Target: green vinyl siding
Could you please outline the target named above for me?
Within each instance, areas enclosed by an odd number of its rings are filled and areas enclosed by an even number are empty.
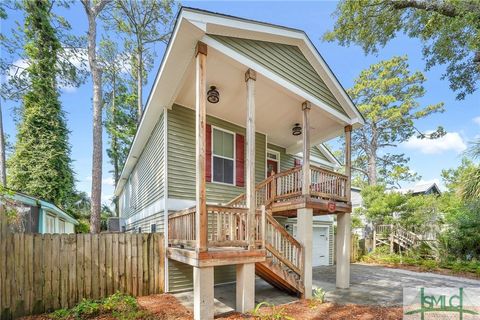
[[[144,233],[150,233],[152,224],[156,224],[156,232],[163,233],[164,231],[164,215],[163,211],[161,211],[145,218],[126,225],[126,230],[129,230],[129,232],[138,232],[138,228],[141,228],[141,232]]]
[[[164,114],[162,113],[143,150],[123,189],[120,199],[120,203],[122,212],[121,217],[128,218],[146,208],[164,196],[164,176],[165,172],[164,159]],[[123,204],[123,193],[127,194],[127,201]]]
[[[169,259],[168,265],[169,269],[169,285],[168,292],[177,292],[182,291],[193,290],[193,267],[183,263]],[[236,280],[236,269],[235,265],[231,265],[227,266],[220,266],[214,267],[214,281],[215,285],[224,283],[233,282]]]
[[[279,152],[280,156],[280,171],[284,171],[293,168],[295,164],[295,158],[301,159],[301,156],[297,157],[293,155],[286,153],[286,149],[282,147],[268,143],[267,148],[271,150]],[[311,156],[330,162],[317,146],[313,146],[311,149]],[[329,168],[323,164],[318,164],[320,166],[331,170],[334,165],[333,163]]]
[[[214,35],[208,35],[228,47],[236,51],[266,68],[305,91],[346,116],[345,112],[319,75],[297,46],[269,42],[257,40]]]
[[[168,113],[168,164],[169,168],[168,181],[169,188],[168,193],[168,198],[191,200],[195,199],[195,111],[182,106],[174,105]],[[212,182],[207,184],[207,201],[211,203],[225,203],[244,192],[244,188],[231,185],[221,184]],[[259,182],[265,179],[265,162],[266,152],[265,148],[266,138],[264,134],[256,133],[256,181]],[[207,123],[213,126],[239,134],[245,135],[245,129],[241,127],[217,118],[211,116],[207,116]]]

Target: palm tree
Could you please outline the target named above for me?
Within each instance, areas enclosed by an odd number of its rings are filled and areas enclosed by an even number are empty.
[[[476,200],[480,199],[480,165],[477,165],[469,175],[465,177],[465,179],[462,184],[461,192],[463,199],[468,200]],[[473,158],[480,159],[480,139],[476,140],[478,141],[473,142],[471,146],[468,151],[468,154]]]

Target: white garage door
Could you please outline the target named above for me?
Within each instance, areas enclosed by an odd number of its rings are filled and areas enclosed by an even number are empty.
[[[313,237],[312,260],[312,266],[316,266],[329,265],[329,236],[328,227],[323,226],[319,226],[313,225]],[[293,236],[296,237],[296,225],[294,225]]]
[[[312,265],[314,266],[329,265],[329,236],[328,227],[320,227],[314,226],[313,231],[313,244],[312,261]]]

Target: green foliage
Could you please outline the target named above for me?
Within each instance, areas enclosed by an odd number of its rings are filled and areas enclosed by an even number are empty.
[[[480,262],[474,259],[467,261],[459,259],[452,255],[444,255],[437,258],[438,259],[423,258],[421,254],[416,250],[410,250],[403,254],[390,253],[388,247],[379,247],[374,251],[362,257],[362,261],[368,263],[383,264],[397,266],[411,266],[418,267],[425,271],[434,271],[440,269],[446,269],[450,270],[454,273],[471,273],[480,277]]]
[[[410,72],[406,57],[393,57],[392,59],[381,61],[362,71],[355,81],[353,87],[347,91],[365,118],[366,123],[362,128],[353,132],[352,139],[352,150],[354,157],[354,167],[366,174],[369,185],[375,185],[379,181],[388,184],[395,184],[399,181],[412,180],[418,179],[416,175],[412,173],[408,166],[409,159],[402,154],[383,153],[379,151],[389,147],[394,147],[410,138],[418,131],[415,127],[415,121],[429,116],[434,113],[443,111],[443,103],[421,106],[418,100],[426,94],[423,85],[426,79],[421,72]],[[443,135],[443,129],[439,128],[434,134],[430,134],[428,138],[434,138]],[[419,133],[420,137],[427,139],[426,135]]]
[[[322,303],[325,301],[325,297],[326,291],[324,289],[320,288],[317,288],[313,290],[313,299]]]
[[[418,38],[422,43],[423,47],[422,52],[426,60],[427,69],[439,64],[448,64],[443,77],[449,79],[451,88],[458,93],[457,98],[462,99],[477,89],[480,76],[480,21],[478,17],[480,13],[480,2],[476,0],[456,0],[434,1],[406,0],[343,0],[338,5],[337,10],[334,15],[337,19],[334,30],[325,34],[324,39],[331,41],[337,41],[342,45],[356,44],[361,46],[366,53],[375,53],[401,32],[412,38]]]
[[[139,309],[136,299],[134,297],[118,292],[102,300],[91,300],[83,299],[81,302],[71,309],[61,309],[54,312],[49,315],[49,318],[56,320],[87,319],[100,315],[108,315],[113,317],[114,319],[123,320],[148,319],[149,317],[148,313]]]
[[[252,315],[259,318],[263,320],[294,320],[294,318],[289,316],[285,314],[285,307],[276,306],[273,304],[264,301],[256,305],[256,306],[252,312]],[[266,312],[264,308],[261,312],[260,308],[265,307],[269,310]]]
[[[9,160],[10,187],[47,200],[61,206],[66,204],[70,201],[74,188],[74,179],[71,165],[70,150],[65,115],[60,104],[57,86],[57,76],[58,52],[61,46],[56,34],[56,29],[51,25],[50,1],[25,1],[24,5],[26,13],[25,26],[25,34],[26,38],[25,51],[30,63],[26,70],[29,82],[29,88],[23,98],[23,104],[20,122],[17,129],[17,139],[14,153]]]

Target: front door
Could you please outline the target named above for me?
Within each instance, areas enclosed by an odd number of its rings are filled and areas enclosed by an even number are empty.
[[[267,177],[271,175],[273,173],[271,172],[278,173],[278,163],[277,161],[268,159],[267,162]]]

